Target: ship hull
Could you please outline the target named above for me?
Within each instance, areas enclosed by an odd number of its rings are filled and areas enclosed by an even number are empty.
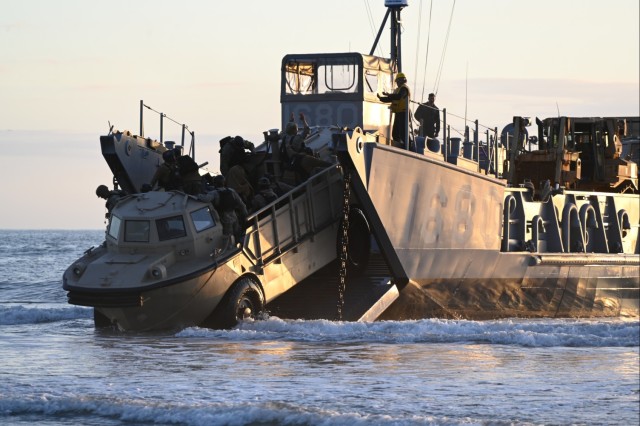
[[[510,317],[550,317],[637,316],[640,291],[640,257],[638,253],[639,195],[569,191],[556,194],[544,202],[528,199],[524,189],[507,187],[503,181],[445,161],[440,154],[419,154],[373,142],[363,143],[365,136],[356,131],[346,145],[341,161],[351,171],[354,190],[370,221],[376,240],[394,275],[407,283],[401,291],[400,297],[380,318],[401,320],[435,317],[482,319]]]
[[[436,279],[419,278],[410,280],[400,293],[398,300],[382,315],[381,319],[405,320],[427,318],[450,318],[476,320],[496,319],[510,317],[638,317],[639,310],[638,266],[572,265],[568,266],[537,266],[529,268],[519,277],[506,278],[497,276],[489,278],[474,278],[459,276]]]

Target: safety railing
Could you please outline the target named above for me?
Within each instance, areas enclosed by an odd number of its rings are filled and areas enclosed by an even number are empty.
[[[313,238],[316,234],[339,220],[341,209],[342,183],[342,176],[339,167],[334,165],[311,177],[306,181],[263,208],[250,215],[247,219],[248,225],[243,247],[244,254],[259,271],[265,266],[275,261],[304,242]]]

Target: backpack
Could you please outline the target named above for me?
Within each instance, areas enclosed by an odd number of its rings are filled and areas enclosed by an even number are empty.
[[[236,201],[231,190],[227,188],[217,190],[220,196],[219,199],[218,208],[219,212],[226,212],[235,210],[236,205]]]

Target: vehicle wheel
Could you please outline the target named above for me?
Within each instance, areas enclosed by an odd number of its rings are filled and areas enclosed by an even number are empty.
[[[227,292],[223,298],[219,307],[220,308],[218,318],[219,325],[224,328],[230,328],[236,326],[240,321],[250,318],[256,319],[260,313],[264,310],[264,296],[258,284],[248,277],[243,277],[234,284]]]
[[[356,207],[351,207],[349,215],[348,246],[347,251],[348,255],[347,272],[356,275],[362,274],[367,268],[370,256],[371,245],[369,224],[362,210]],[[342,222],[338,230],[337,249],[339,259],[342,249]]]
[[[101,313],[95,308],[93,309],[94,313],[94,324],[95,328],[104,328],[111,327],[111,322],[108,317]]]

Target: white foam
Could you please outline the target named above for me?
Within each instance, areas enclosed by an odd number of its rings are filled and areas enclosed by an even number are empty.
[[[6,305],[0,305],[0,325],[9,325],[34,324],[79,319],[92,318],[93,312],[91,308],[63,305],[56,307],[51,307],[50,305],[40,306]]]
[[[411,321],[386,321],[366,323],[335,322],[323,320],[308,321],[296,320],[286,320],[273,317],[266,320],[245,322],[231,330],[212,330],[200,328],[189,328],[178,333],[178,337],[206,338],[236,340],[285,340],[319,342],[335,341],[340,342],[405,343],[480,343],[513,345],[530,347],[631,347],[640,345],[640,322],[636,320],[574,320],[568,319],[471,321],[430,319]]]
[[[406,425],[459,425],[482,424],[467,418],[458,420],[428,416],[408,415],[394,417],[387,415],[373,415],[350,412],[341,413],[334,410],[310,408],[292,403],[270,402],[214,402],[201,401],[187,404],[179,403],[154,402],[144,399],[125,401],[113,398],[94,398],[83,396],[73,397],[68,395],[60,396],[47,394],[36,397],[4,398],[0,395],[0,419],[37,414],[55,417],[69,421],[76,419],[84,422],[93,417],[116,420],[132,423],[177,424],[200,426],[216,424],[235,425],[259,424],[316,425],[324,426],[339,425],[401,424]]]

